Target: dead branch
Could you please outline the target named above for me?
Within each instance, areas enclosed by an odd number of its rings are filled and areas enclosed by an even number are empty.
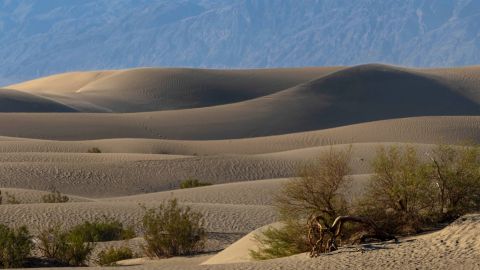
[[[332,252],[338,249],[337,240],[342,234],[343,225],[347,223],[360,223],[366,225],[364,226],[374,233],[365,233],[358,239],[362,244],[368,239],[376,239],[383,241],[393,240],[397,241],[396,237],[382,230],[369,218],[358,216],[340,216],[335,219],[331,226],[329,226],[325,219],[321,215],[311,217],[308,224],[309,228],[308,233],[308,241],[311,247],[310,257],[314,257],[318,256],[322,253]]]

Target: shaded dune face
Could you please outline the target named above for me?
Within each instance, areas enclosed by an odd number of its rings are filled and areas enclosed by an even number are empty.
[[[75,112],[75,109],[54,100],[39,96],[19,91],[7,89],[0,89],[0,112]]]
[[[304,116],[310,118],[312,123],[317,119],[321,119],[317,128],[323,128],[377,120],[421,116],[464,115],[480,115],[480,105],[473,100],[468,98],[448,85],[444,81],[421,75],[415,72],[382,65],[364,65],[340,71],[315,81],[303,85],[292,91],[292,99],[296,96],[304,96],[311,100],[327,100],[329,104],[326,108]],[[313,108],[314,104],[309,105]]]

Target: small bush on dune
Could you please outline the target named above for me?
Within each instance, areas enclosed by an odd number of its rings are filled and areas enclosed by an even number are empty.
[[[256,260],[265,260],[289,256],[308,251],[309,248],[305,239],[305,228],[294,221],[287,221],[283,226],[278,228],[272,227],[268,228],[260,234],[255,235],[254,239],[260,244],[258,250],[250,250],[250,256]]]
[[[71,229],[71,234],[82,235],[87,242],[100,242],[131,239],[131,238],[135,237],[135,233],[132,227],[125,228],[122,223],[116,220],[105,217],[100,221],[91,222],[87,222],[80,224],[76,226]]]
[[[206,186],[212,185],[211,183],[203,182],[202,182],[197,179],[189,179],[185,180],[180,183],[180,187],[181,189],[192,188]]]
[[[9,204],[20,204],[21,202],[17,199],[15,195],[8,193],[10,192],[5,192],[6,199],[6,203]],[[3,197],[1,189],[0,192],[0,206],[3,202]]]
[[[86,241],[84,236],[75,232],[62,230],[59,226],[46,229],[40,232],[38,236],[38,248],[43,256],[48,259],[59,265],[68,266],[84,266],[86,263],[94,247],[93,243]]]
[[[64,195],[62,195],[59,191],[54,188],[49,192],[51,193],[47,194],[46,194],[42,196],[42,202],[45,203],[65,203],[69,201],[70,199],[68,196]]]
[[[87,150],[89,151],[86,152],[91,153],[102,153],[102,152],[98,147],[94,147]]]
[[[120,247],[118,248],[112,247],[106,249],[101,251],[98,255],[98,258],[97,263],[101,266],[112,266],[116,265],[115,263],[122,260],[130,259],[135,257],[135,255],[130,248],[126,247]]]
[[[27,258],[30,254],[33,248],[33,244],[31,240],[31,236],[28,231],[26,227],[21,227],[17,229],[13,229],[8,227],[4,225],[0,225],[0,267],[7,268],[17,268],[23,266]]]
[[[70,266],[81,266],[85,265],[95,245],[94,242],[121,240],[133,238],[135,234],[132,228],[125,228],[121,222],[111,219],[105,217],[103,221],[87,222],[78,225],[68,230],[63,230],[58,226],[46,229],[41,232],[38,237],[39,242],[38,247],[44,257],[52,261],[57,265]]]
[[[147,243],[145,247],[146,254],[151,257],[170,257],[180,255],[190,255],[199,252],[203,247],[206,233],[201,224],[202,215],[193,211],[188,207],[180,207],[176,199],[173,199],[166,203],[162,204],[158,207],[148,209],[144,207],[145,213],[143,220],[144,237]]]

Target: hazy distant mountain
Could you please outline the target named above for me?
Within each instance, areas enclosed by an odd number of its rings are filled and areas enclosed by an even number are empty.
[[[394,64],[417,66],[451,66],[476,64],[480,62],[480,1],[476,0],[296,0],[231,0],[227,1],[217,0],[115,0],[2,0],[0,4],[0,84],[66,71],[151,66],[234,67],[251,67],[333,65],[349,65],[370,62],[386,62]]]

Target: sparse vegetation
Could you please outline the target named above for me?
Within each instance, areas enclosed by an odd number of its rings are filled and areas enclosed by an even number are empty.
[[[6,198],[6,203],[9,204],[21,204],[21,201],[17,199],[15,195],[8,193],[10,192],[5,192]]]
[[[81,235],[86,242],[101,242],[119,240],[124,240],[133,238],[135,235],[133,228],[129,227],[125,227],[122,223],[117,220],[105,217],[104,216],[103,220],[92,222],[85,222],[76,226],[71,229],[71,233],[77,235]]]
[[[374,239],[396,239],[392,234],[402,235],[416,233],[445,221],[450,221],[466,213],[480,210],[480,151],[478,146],[438,146],[434,152],[418,154],[414,147],[403,147],[393,146],[388,148],[380,147],[372,163],[374,173],[363,195],[358,200],[347,200],[346,191],[349,184],[348,176],[349,172],[348,162],[352,151],[336,151],[332,149],[314,163],[302,167],[298,177],[286,183],[277,199],[280,216],[286,225],[280,228],[267,230],[263,235],[256,238],[260,244],[260,250],[251,252],[252,257],[260,260],[285,256],[306,251],[310,248],[302,243],[309,241],[313,256],[319,252],[326,252],[337,249],[336,238],[340,236],[344,243]],[[420,158],[422,154],[427,154],[427,162]],[[307,221],[310,226],[310,230],[305,230]]]
[[[396,146],[388,148],[381,147],[378,151],[373,163],[374,174],[360,203],[359,211],[361,215],[370,217],[371,219],[376,220],[380,227],[392,233],[402,234],[409,233],[415,233],[431,221],[434,204],[435,200],[434,196],[436,188],[430,180],[428,166],[419,160],[416,150],[412,147],[406,147],[402,149]]]
[[[430,179],[437,188],[435,194],[435,200],[439,202],[434,204],[434,209],[441,221],[450,221],[466,213],[476,211],[480,209],[480,146],[465,145],[456,147],[441,145],[431,154],[427,154],[431,160],[430,167]]]
[[[49,194],[46,194],[42,196],[42,202],[45,203],[65,203],[69,201],[70,199],[68,196],[64,195],[61,194],[56,188],[52,188]]]
[[[136,257],[136,256],[130,248],[126,247],[121,247],[117,248],[113,247],[110,247],[106,249],[101,251],[98,255],[97,263],[101,266],[112,266],[116,265],[116,262],[123,260],[130,259]]]
[[[429,227],[434,226],[440,222],[451,221],[466,213],[479,210],[480,206],[480,154],[478,146],[462,146],[456,147],[440,145],[431,153],[425,153],[430,161],[422,162],[418,159],[419,154],[411,146],[402,150],[397,147],[386,149],[381,148],[374,163],[375,174],[361,203],[361,211],[363,215],[369,216],[373,219],[378,221],[383,228],[391,232],[402,234],[415,233]]]
[[[188,207],[180,207],[176,199],[172,199],[156,208],[152,208],[148,209],[144,207],[145,213],[143,220],[144,237],[146,241],[145,251],[148,256],[153,257],[170,257],[180,255],[190,255],[198,252],[203,249],[206,233],[201,223],[202,217],[200,213],[194,212]]]
[[[274,227],[269,227],[263,232],[254,236],[255,240],[260,243],[260,248],[257,250],[250,250],[250,256],[256,260],[265,260],[289,256],[305,252],[309,249],[307,242],[305,240],[305,228],[294,221],[290,220],[291,221],[286,221],[284,225],[278,228]]]
[[[6,202],[6,204],[21,204],[21,201],[17,199],[15,195],[8,193],[10,192],[5,192]],[[4,202],[4,198],[3,197],[1,189],[0,191],[0,205]]]
[[[211,183],[203,182],[202,182],[197,179],[189,179],[185,180],[180,183],[180,187],[181,189],[192,188],[206,186],[212,185]]]
[[[260,244],[260,249],[256,251],[251,251],[252,257],[258,259],[267,259],[292,255],[299,253],[308,251],[307,237],[306,233],[307,223],[310,216],[315,213],[321,215],[325,222],[329,224],[334,220],[337,215],[342,215],[348,213],[348,204],[344,194],[345,189],[349,186],[350,179],[346,176],[351,172],[348,164],[351,156],[351,148],[344,150],[338,150],[331,148],[326,154],[321,156],[312,162],[302,166],[299,171],[299,176],[286,183],[276,199],[279,212],[281,218],[285,224],[284,227],[268,229],[263,236],[258,235],[257,240]]]
[[[86,151],[89,153],[102,153],[102,152],[98,147],[94,147],[89,149]]]
[[[0,225],[0,267],[5,268],[15,268],[22,267],[30,254],[33,248],[32,238],[25,226],[20,227],[17,229],[10,228],[4,225]]]
[[[86,240],[84,236],[77,231],[64,231],[58,226],[56,226],[42,231],[38,237],[38,248],[43,256],[58,265],[65,266],[83,266],[85,265],[94,247],[94,243]]]

